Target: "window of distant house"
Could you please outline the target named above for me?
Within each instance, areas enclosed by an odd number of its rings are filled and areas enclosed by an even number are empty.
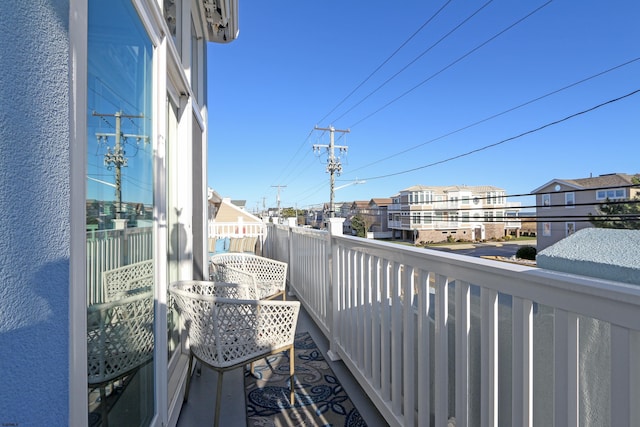
[[[469,196],[462,196],[461,203],[463,205],[468,205],[470,204],[470,200]]]
[[[486,198],[487,204],[502,204],[504,201],[504,193],[500,192],[488,192],[485,194]]]
[[[542,231],[543,236],[551,236],[551,223],[549,222],[544,222],[542,225],[543,230]]]
[[[609,189],[607,190],[598,190],[596,194],[596,199],[599,200],[604,200],[608,199],[610,200],[617,199],[621,199],[625,198],[625,190],[623,189]]]
[[[569,193],[565,193],[565,203],[566,207],[568,207],[573,208],[575,205],[575,193],[571,192],[567,192]]]
[[[575,222],[566,222],[565,224],[566,232],[566,236],[568,236],[574,233],[575,231]]]
[[[412,224],[415,225],[420,224],[420,213],[413,213],[412,216]]]
[[[424,213],[422,218],[422,222],[425,224],[431,224],[433,220],[432,215],[431,213]]]
[[[469,222],[470,218],[469,217],[469,212],[462,212],[462,222]]]
[[[542,197],[542,206],[545,208],[550,208],[551,206],[551,195],[549,194],[543,194]]]
[[[494,218],[493,216],[493,212],[489,212],[491,211],[484,213],[485,222],[493,222]]]

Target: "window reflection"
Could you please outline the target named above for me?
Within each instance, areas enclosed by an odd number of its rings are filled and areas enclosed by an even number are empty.
[[[154,203],[151,134],[151,117],[152,45],[130,0],[99,1],[90,0],[88,36],[87,187],[86,215],[87,221],[87,332],[89,415],[89,425],[148,425],[154,415],[153,330],[154,316],[153,301],[153,250],[152,217]]]

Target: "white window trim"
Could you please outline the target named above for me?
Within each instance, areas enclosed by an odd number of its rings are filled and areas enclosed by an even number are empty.
[[[547,193],[548,194],[542,194],[541,196],[542,208],[545,209],[550,209],[551,207],[551,194]],[[548,199],[548,204],[545,204],[545,199]]]
[[[69,33],[71,74],[70,149],[70,161],[72,166],[70,172],[70,218],[71,224],[83,224],[86,220],[85,212],[86,200],[85,184],[87,147],[85,143],[87,131],[87,47],[88,5],[86,1],[78,1],[70,0]],[[86,426],[88,422],[87,410],[88,406],[87,381],[87,315],[86,306],[87,296],[85,270],[86,266],[86,236],[85,227],[72,226],[70,232],[70,255],[69,324],[69,396],[75,396],[69,402],[69,425],[78,426]]]
[[[565,207],[568,208],[575,208],[575,193],[573,192],[566,192],[565,195]],[[569,198],[570,194],[572,198],[572,202],[570,204],[569,202]]]

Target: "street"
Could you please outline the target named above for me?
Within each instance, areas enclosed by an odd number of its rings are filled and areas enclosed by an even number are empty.
[[[514,256],[519,248],[523,246],[536,246],[536,240],[531,239],[527,241],[507,242],[474,243],[444,246],[430,246],[429,249],[440,250],[455,253],[457,254],[477,257],[490,256],[498,256],[508,258]]]

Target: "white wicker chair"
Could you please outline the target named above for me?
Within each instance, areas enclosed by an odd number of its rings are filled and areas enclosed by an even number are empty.
[[[113,301],[151,289],[153,282],[153,260],[148,260],[130,264],[110,270],[102,272],[102,284],[105,294],[104,300],[95,302],[106,302]]]
[[[184,400],[188,400],[191,372],[194,357],[202,363],[219,372],[218,376],[214,425],[218,426],[223,372],[283,351],[289,351],[290,363],[290,402],[294,405],[294,336],[300,307],[299,302],[289,301],[272,301],[232,299],[248,292],[247,286],[194,281],[181,281],[170,284],[170,290],[179,311],[185,320],[189,338],[190,352],[188,376]],[[216,295],[224,294],[229,297],[223,299]]]
[[[210,262],[215,265],[223,265],[255,275],[259,299],[273,299],[282,296],[283,300],[286,299],[285,291],[287,272],[287,263],[256,255],[247,253],[221,253],[210,256]]]
[[[100,388],[100,402],[102,413],[102,426],[108,426],[106,396],[106,386],[110,383],[133,373],[152,359],[154,346],[153,323],[153,308],[154,304],[153,291],[149,290],[129,297],[106,303],[89,305],[87,316],[87,345],[88,367],[88,384]]]
[[[244,291],[248,293],[244,299],[258,299],[258,290],[255,275],[223,264],[219,264],[209,263],[209,280],[213,282],[236,284],[244,285],[248,288]],[[225,295],[217,295],[223,297]]]

